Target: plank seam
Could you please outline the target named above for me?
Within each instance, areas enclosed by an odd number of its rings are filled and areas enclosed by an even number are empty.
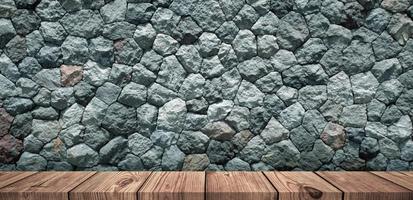
[[[207,200],[207,173],[209,172],[205,171],[204,172],[204,200]]]
[[[68,200],[70,200],[70,193],[85,182],[91,178],[97,175],[98,173],[99,172],[95,172],[92,174],[93,175],[89,177],[83,181],[79,184],[77,185],[69,191],[68,190],[67,196],[68,194]]]
[[[263,174],[263,175],[267,180],[273,187],[276,191],[277,193],[277,200],[280,200],[280,194],[279,190],[274,186],[276,185],[273,185],[273,184],[267,176],[262,170],[260,173]]]
[[[149,171],[150,174],[147,177],[136,192],[136,199],[139,200],[139,193],[141,190],[153,175],[154,174],[155,174],[153,171]]]
[[[23,178],[10,183],[2,187],[0,187],[0,189],[7,187],[17,182],[32,176],[39,173],[40,172],[36,171],[34,173]]]
[[[341,199],[344,200],[345,192],[339,188],[334,184],[322,176],[317,172],[312,172],[315,174],[319,177],[324,180],[331,185],[341,192],[341,197],[342,195]]]
[[[375,176],[385,180],[386,181],[394,184],[401,187],[406,189],[412,192],[413,194],[413,190],[409,188],[405,187],[402,185],[400,185],[400,184],[393,181],[385,178],[376,174],[371,172],[370,170],[369,173],[374,175]]]

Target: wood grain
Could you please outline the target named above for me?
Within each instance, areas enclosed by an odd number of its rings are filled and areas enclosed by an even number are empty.
[[[139,200],[204,200],[205,190],[205,172],[153,172],[146,182],[139,191],[138,194]]]
[[[344,200],[399,200],[409,200],[413,199],[413,193],[407,189],[372,174],[368,172],[315,172],[319,175],[338,188],[344,192]]]
[[[260,172],[208,172],[206,177],[207,183],[206,189],[207,195],[207,200],[275,200],[277,197],[277,192],[271,184],[264,175]]]
[[[18,181],[32,175],[36,173],[37,172],[0,172],[0,188],[2,188],[8,185]]]
[[[303,200],[301,199],[310,200],[342,200],[342,192],[312,172],[264,172],[264,173],[272,184],[278,190],[279,200]]]
[[[413,172],[371,172],[374,174],[381,177],[386,179],[396,184],[404,187],[413,191]]]
[[[137,200],[137,193],[140,188],[150,175],[150,172],[99,172],[92,177],[87,180],[70,192],[70,199],[73,200]]]
[[[0,189],[0,200],[64,200],[68,200],[68,192],[93,175],[96,172],[40,172],[33,175],[23,179],[5,187]]]

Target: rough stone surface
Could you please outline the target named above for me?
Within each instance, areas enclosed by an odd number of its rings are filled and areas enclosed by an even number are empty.
[[[245,170],[411,170],[413,166],[412,148],[413,86],[413,7],[410,0],[158,0],[3,0],[0,4],[0,170]]]

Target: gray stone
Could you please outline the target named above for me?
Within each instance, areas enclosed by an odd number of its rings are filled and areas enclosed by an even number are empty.
[[[146,169],[153,170],[161,170],[161,162],[163,151],[163,150],[161,147],[155,146],[152,148],[143,155],[141,157],[143,163]]]
[[[314,146],[312,152],[316,153],[318,156],[318,158],[321,162],[326,163],[330,162],[334,155],[334,150],[323,142],[323,141],[318,139],[314,142]]]
[[[315,64],[317,65],[303,65],[305,66],[296,65],[282,72],[282,74],[285,85],[290,86],[296,88],[300,88],[307,84],[312,85],[321,84],[325,84],[327,79],[327,75],[324,71],[321,65]]]
[[[379,34],[383,32],[386,28],[390,20],[391,15],[390,14],[390,13],[385,10],[381,8],[378,8],[371,10],[366,19],[366,27],[371,30]]]
[[[412,124],[411,120],[409,116],[405,115],[400,118],[399,121],[388,127],[388,131],[386,137],[387,137],[398,143],[400,143],[407,140],[407,139],[411,137],[412,131]]]
[[[223,141],[227,140],[231,140],[231,138],[235,135],[235,131],[226,123],[222,121],[218,121],[216,122],[212,122],[207,124],[201,131],[206,135],[212,139]]]
[[[379,122],[367,122],[365,129],[366,135],[368,137],[379,139],[380,139],[384,138],[387,134],[387,127],[381,123]]]
[[[378,87],[375,97],[378,100],[386,104],[394,103],[401,94],[403,90],[403,85],[396,79],[390,79],[392,80],[385,81],[381,83]]]
[[[224,101],[210,105],[207,112],[209,121],[218,121],[222,120],[228,116],[228,115],[231,111],[234,105],[234,103],[233,101],[225,100]]]
[[[25,152],[38,153],[39,153],[42,148],[44,144],[38,139],[32,135],[31,134],[24,138],[24,148]]]
[[[151,149],[151,148],[153,145],[153,143],[149,138],[145,137],[138,133],[134,133],[128,137],[128,146],[131,152],[137,156],[141,156]]]
[[[30,79],[25,78],[21,78],[17,81],[16,86],[18,87],[19,93],[21,89],[21,95],[19,96],[24,97],[31,98],[35,96],[39,91],[39,85],[35,83],[35,82]]]
[[[281,49],[275,54],[275,55],[271,57],[271,63],[273,66],[274,70],[281,72],[297,64],[297,62],[296,58],[293,53],[293,52]]]
[[[196,41],[202,33],[202,30],[198,25],[192,18],[188,16],[189,17],[183,17],[180,21],[177,27],[177,31],[174,33],[174,37],[182,44],[192,44],[196,42]]]
[[[390,160],[389,162],[386,170],[389,171],[404,171],[408,170],[409,166],[409,163],[408,162],[397,159],[395,160]]]
[[[319,157],[315,153],[311,151],[312,152],[302,152],[300,155],[300,157],[299,166],[304,169],[315,170],[319,169],[322,165],[323,163],[317,159]]]
[[[290,12],[290,13],[281,18],[277,31],[277,35],[279,40],[278,44],[283,48],[289,50],[294,50],[298,47],[302,45],[309,36],[309,31],[306,24],[304,17],[301,16],[301,14],[294,12]]]
[[[27,57],[23,59],[18,66],[18,68],[22,76],[25,77],[32,79],[40,70],[41,72],[42,67],[35,58],[31,57]]]
[[[70,164],[80,167],[91,167],[98,164],[99,160],[99,156],[98,153],[85,144],[79,144],[68,149],[67,152],[67,159]]]
[[[90,58],[91,59],[96,62],[102,65],[107,67],[111,66],[114,61],[114,57],[113,42],[110,40],[106,39],[102,37],[98,37],[90,40],[88,48],[89,48]]]
[[[218,53],[218,57],[225,68],[230,69],[236,67],[238,64],[238,60],[235,52],[231,45],[229,44],[222,43],[220,49]]]
[[[13,97],[5,100],[4,99],[3,106],[11,115],[15,115],[27,112],[33,108],[34,106],[34,104],[32,100],[24,98]]]
[[[216,55],[218,53],[220,44],[221,43],[220,39],[213,33],[205,32],[199,37],[198,42],[198,50],[201,56],[204,57],[208,57]]]
[[[225,21],[215,32],[216,34],[219,38],[221,40],[224,42],[228,43],[232,43],[236,36],[239,31],[239,29],[233,21]]]
[[[67,35],[66,31],[65,30],[61,24],[57,22],[42,22],[39,30],[40,30],[41,33],[45,41],[48,42],[56,44],[61,44],[65,39]]]
[[[242,81],[237,93],[235,101],[238,105],[245,107],[251,108],[263,105],[264,95],[256,86],[251,83],[247,81]]]
[[[134,39],[130,38],[126,38],[126,39],[118,41],[114,43],[115,55],[115,61],[118,63],[122,64],[133,65],[137,63],[141,59],[143,52],[142,50],[135,41]]]
[[[320,61],[326,51],[328,50],[321,39],[315,38],[311,38],[305,43],[300,47],[297,50],[295,54],[299,63],[302,64],[315,63]]]
[[[297,102],[298,98],[298,90],[294,88],[285,86],[282,86],[276,93],[279,98],[282,99],[287,106],[291,105]]]
[[[136,110],[132,108],[126,107],[121,104],[117,103],[112,103],[107,109],[102,122],[102,126],[107,130],[113,134],[116,135],[127,135],[133,133],[137,128]]]
[[[16,63],[24,59],[27,54],[27,49],[26,40],[24,37],[18,36],[16,36],[8,42],[4,50],[5,52],[12,61]]]
[[[180,16],[176,15],[173,11],[166,8],[158,8],[153,15],[151,19],[151,22],[153,26],[158,32],[171,35],[175,32],[177,24],[178,24],[180,20]]]
[[[102,83],[105,83],[109,77],[110,72],[110,68],[106,68],[101,65],[97,63],[92,61],[88,61],[84,66],[84,80],[88,83],[94,86],[100,86],[104,84]]]
[[[255,83],[261,91],[268,93],[270,93],[274,91],[277,91],[283,85],[282,80],[281,74],[277,72],[271,72],[256,81]]]
[[[323,37],[326,46],[333,49],[339,48],[337,49],[343,49],[348,46],[348,45],[351,41],[352,37],[352,34],[350,30],[345,28],[345,27],[339,25],[331,24],[325,34],[324,39]]]
[[[63,43],[61,47],[62,54],[63,58],[62,58],[64,63],[67,64],[81,65],[85,63],[88,59],[89,55],[88,45],[87,40],[82,38],[69,36],[66,39]]]
[[[120,136],[118,136],[110,141],[100,149],[99,153],[100,159],[100,163],[105,163],[116,164],[127,154],[128,148],[127,150],[128,145],[128,141],[124,138]]]
[[[358,41],[353,41],[347,48],[343,50],[343,62],[341,63],[349,63],[343,66],[345,71],[348,75],[364,72],[368,70],[374,65],[374,61],[373,50],[370,44],[362,43]]]
[[[278,116],[282,110],[284,110],[286,107],[285,103],[276,95],[274,94],[269,94],[271,95],[266,95],[264,99],[264,108],[267,109],[268,112],[275,116]]]
[[[332,148],[337,150],[338,149],[342,148],[345,144],[346,138],[346,134],[343,126],[341,126],[341,125],[329,122],[326,126],[324,130],[321,134],[320,137],[323,142],[328,145]]]
[[[232,43],[234,49],[236,53],[239,60],[247,60],[257,55],[257,51],[256,46],[257,48],[257,43],[254,35],[251,31],[247,30],[240,30],[235,38]]]
[[[197,49],[192,45],[182,45],[176,53],[176,56],[179,61],[187,72],[192,73],[197,73],[199,70],[201,66],[202,59]]]
[[[82,143],[84,139],[83,139],[85,128],[84,126],[76,124],[63,130],[59,133],[59,139],[64,143],[66,147],[71,147],[77,144],[78,144]],[[94,145],[98,145],[100,144],[96,144]]]
[[[44,143],[48,143],[49,142],[53,139],[57,137],[61,129],[61,126],[59,122],[57,121],[50,121],[40,120],[34,119],[32,123],[32,132],[33,136],[34,136]]]
[[[235,158],[227,162],[225,166],[225,170],[230,171],[251,171],[251,169],[250,165],[246,162],[238,158]]]
[[[224,13],[219,4],[218,1],[210,0],[206,0],[201,2],[200,2],[196,5],[194,10],[193,11],[192,16],[202,29],[206,31],[210,31],[210,32],[214,31],[225,21],[225,17]]]
[[[396,103],[396,104],[401,111],[405,114],[407,114],[412,111],[413,105],[412,101],[413,95],[413,90],[404,90],[404,91],[398,99]]]
[[[16,169],[18,170],[31,171],[41,171],[46,169],[47,161],[46,159],[41,156],[40,155],[27,152],[24,152],[21,156],[19,160],[17,161],[17,165]]]
[[[353,94],[351,88],[352,86],[350,82],[350,79],[345,72],[340,72],[329,79],[327,86],[328,99],[332,101],[341,105],[349,105],[353,104]]]
[[[159,146],[163,148],[167,148],[171,146],[171,145],[175,145],[177,140],[180,134],[173,132],[161,130],[155,130],[150,137],[154,144],[154,145]]]
[[[64,16],[66,12],[65,11],[62,7],[59,1],[49,0],[44,0],[46,1],[42,1],[36,6],[35,10],[38,15],[43,19],[41,20],[51,21],[55,21],[59,19]]]
[[[84,141],[86,145],[90,146],[92,148],[97,151],[110,140],[110,133],[104,129],[96,126],[91,125],[86,127],[84,132],[82,136],[83,136],[83,141]]]
[[[222,142],[217,141],[215,140],[211,140],[207,149],[207,154],[209,158],[211,163],[223,164],[231,160],[234,155],[233,148],[234,148],[233,144],[228,141]]]
[[[208,119],[207,115],[191,113],[188,113],[186,117],[185,128],[185,130],[201,130],[204,126],[208,124]]]
[[[395,159],[400,157],[401,153],[399,148],[397,144],[397,143],[392,140],[387,138],[382,138],[384,139],[379,140],[380,152],[385,156],[390,159]]]
[[[325,120],[323,115],[317,110],[310,110],[306,112],[303,118],[302,125],[308,132],[315,136],[316,136],[320,135],[326,125],[327,122]]]
[[[267,35],[265,34],[271,35],[275,35],[279,24],[279,19],[276,15],[271,12],[268,12],[267,14],[259,18],[251,28],[251,29],[255,34],[262,35]]]
[[[201,97],[203,95],[204,91],[205,78],[200,74],[191,74],[186,77],[179,90],[179,92],[185,100],[189,100]]]
[[[268,164],[278,170],[289,169],[293,169],[293,168],[298,166],[298,163],[300,159],[300,153],[298,150],[290,140],[284,140],[282,141],[274,144],[268,147],[267,148],[266,153],[263,155],[262,160],[263,162]]]
[[[402,68],[399,62],[396,58],[392,58],[394,59],[389,59],[381,61],[376,63],[371,70],[372,74],[373,73],[380,83],[384,81],[397,78],[402,72]]]
[[[41,65],[45,68],[56,68],[60,66],[63,62],[62,61],[62,55],[61,48],[56,46],[43,46],[39,51],[36,56],[36,58]]]
[[[300,103],[294,103],[285,109],[281,112],[278,119],[282,125],[286,128],[290,130],[300,125],[302,121],[303,117],[305,113],[305,110]]]
[[[108,105],[99,99],[95,97],[90,102],[85,108],[82,118],[82,123],[86,125],[100,125],[101,123],[101,121],[105,116],[106,109],[108,108]]]
[[[367,106],[367,110],[368,120],[371,121],[379,121],[386,107],[387,106],[383,103],[375,99],[373,99]]]
[[[279,122],[273,117],[272,117],[270,121],[268,123],[265,128],[261,133],[261,135],[266,144],[271,144],[279,142],[288,138],[289,136],[289,131]]]
[[[140,64],[136,64],[132,69],[132,78],[131,80],[136,83],[139,84],[146,86],[150,86],[151,84],[155,82],[157,76],[151,71],[147,69],[142,65]],[[129,74],[125,74],[127,75],[124,75],[126,80],[128,79]],[[113,72],[113,69],[112,70]]]
[[[121,64],[113,64],[109,77],[109,81],[117,85],[121,86],[121,87],[126,85],[130,80],[134,81],[133,79],[137,80],[136,79],[136,77],[130,77],[134,75],[132,75],[132,71],[138,70],[134,68],[138,66],[143,70],[145,70],[150,72],[151,73],[150,71],[145,69],[145,67],[139,64],[137,64],[137,66],[132,67],[127,65]],[[145,71],[141,73],[146,73]],[[142,80],[143,82],[147,80]]]
[[[141,159],[138,157],[132,154],[127,154],[123,160],[118,163],[118,168],[121,170],[126,170],[124,171],[131,170],[144,170],[144,167]]]
[[[131,23],[136,24],[142,24],[150,21],[150,20],[154,13],[156,9],[152,4],[148,3],[128,3],[127,5],[126,16],[126,20]]]
[[[392,12],[401,12],[406,10],[409,6],[410,5],[408,0],[402,0],[398,1],[394,0],[384,0],[381,2],[381,6],[386,9]]]
[[[323,14],[319,13],[318,14],[310,15],[306,16],[308,27],[309,30],[312,37],[321,37],[325,36],[326,31],[328,30],[330,26],[330,22],[329,21]]]
[[[385,30],[376,40],[372,42],[372,45],[376,59],[379,60],[389,59],[397,55],[402,49],[398,42],[393,39]]]
[[[172,90],[177,91],[178,91],[183,82],[186,75],[186,72],[175,56],[169,56],[164,59],[164,60],[161,66],[161,68],[158,74],[158,78],[157,78],[156,82]]]
[[[226,69],[224,67],[221,63],[218,56],[215,56],[211,57],[203,59],[201,67],[200,72],[203,76],[207,78],[211,78],[220,76],[224,73]]]
[[[73,88],[59,88],[51,93],[51,97],[50,102],[51,106],[59,110],[62,110],[73,104],[75,101],[75,100],[73,96]]]
[[[145,104],[137,108],[137,116],[138,126],[141,134],[146,135],[144,136],[149,136],[153,131],[156,127],[156,122],[158,111],[158,109],[154,106],[149,104]]]
[[[16,10],[17,10],[15,2],[12,0],[6,0],[4,1],[3,1],[1,6],[0,7],[0,17],[5,18],[11,17]]]
[[[165,150],[164,154],[162,156],[162,170],[168,170],[166,171],[177,170],[182,169],[183,163],[184,163],[185,155],[182,151],[180,151],[178,147],[174,145]]]
[[[402,74],[398,77],[399,82],[403,84],[407,89],[413,89],[413,70],[410,70]]]
[[[406,14],[402,14],[396,13],[392,18],[389,24],[388,28],[389,34],[391,34],[393,37],[399,44],[404,46],[409,39],[409,38],[413,33],[413,23],[412,19],[407,16]]]
[[[182,131],[184,122],[185,122],[186,112],[187,111],[185,103],[182,99],[176,98],[163,105],[159,110],[157,125],[157,129],[161,130],[178,132]]]
[[[279,47],[276,42],[277,40],[277,38],[275,36],[271,35],[265,35],[261,36],[258,36],[257,42],[258,52],[258,56],[262,57],[263,58],[269,58],[275,54],[279,49]]]
[[[382,116],[380,121],[384,124],[386,125],[390,125],[398,121],[403,115],[399,109],[394,105],[390,105],[392,106],[387,107]]]
[[[0,98],[3,99],[7,97],[17,95],[16,88],[15,84],[8,79],[2,75],[0,73],[0,88],[1,86],[2,90],[0,90]]]
[[[245,161],[249,163],[252,163],[260,161],[262,156],[263,156],[264,152],[266,146],[264,140],[259,136],[255,136],[249,141],[239,154],[239,157]]]
[[[245,4],[238,13],[233,19],[233,20],[239,28],[240,29],[250,29],[256,22],[260,16],[258,12],[252,7],[249,5]]]
[[[242,77],[247,80],[251,82],[253,82],[267,74],[271,69],[272,68],[269,62],[267,62],[261,58],[259,57],[255,57],[253,58],[240,63],[237,67]]]
[[[143,49],[151,49],[156,37],[156,32],[152,25],[149,23],[147,23],[143,25],[138,25],[133,37],[138,45]]]
[[[406,161],[413,161],[413,142],[412,140],[408,140],[406,143],[405,142],[401,148],[401,159],[405,160]]]
[[[180,136],[177,142],[178,147],[185,153],[187,154],[196,153],[205,153],[208,145],[209,137],[201,132],[199,131],[183,131]]]
[[[365,73],[362,73],[351,76],[351,85],[353,90],[354,98],[354,102],[358,104],[367,103],[368,103],[372,100],[379,85],[378,81],[377,80],[370,71]]]
[[[317,108],[324,104],[324,103],[327,99],[327,93],[326,86],[322,85],[318,85],[320,86],[306,86],[300,89],[299,91],[299,95],[298,102],[307,110]]]
[[[368,161],[366,164],[367,169],[372,170],[382,171],[386,170],[387,166],[388,159],[382,154],[380,152],[376,157]]]
[[[245,131],[241,131],[235,135],[234,136],[231,141],[234,146],[236,151],[241,151],[254,136],[249,130],[243,130]]]
[[[182,167],[182,170],[193,171],[202,171],[206,169],[210,163],[208,156],[205,154],[192,154],[186,156]]]
[[[20,74],[16,65],[10,59],[6,54],[2,54],[0,57],[0,73],[8,79],[13,82],[16,82],[18,79],[20,75]]]
[[[360,158],[367,160],[369,160],[375,157],[376,157],[379,152],[379,147],[377,139],[366,137],[362,142],[360,146]]]
[[[47,159],[49,161],[61,161],[66,159],[66,148],[63,142],[59,139],[54,139],[56,140],[53,140],[49,143],[46,144],[40,152],[39,154],[43,157]]]
[[[38,119],[49,120],[53,120],[58,119],[59,115],[59,114],[56,110],[51,107],[40,107],[33,110],[31,114],[32,114],[33,118]]]
[[[107,4],[100,9],[100,12],[105,23],[110,23],[118,21],[122,21],[125,20],[126,10],[127,4],[126,0],[115,0],[113,1],[112,1]]]
[[[263,162],[257,162],[259,163],[255,163],[251,165],[252,170],[255,171],[272,171],[275,169],[272,166],[268,165]]]
[[[162,34],[158,34],[155,39],[153,45],[153,49],[158,53],[163,56],[174,54],[178,51],[179,45],[177,41],[170,36],[168,35]]]
[[[208,108],[208,102],[203,98],[199,98],[201,99],[195,99],[187,101],[186,104],[187,108],[189,112],[200,113],[206,113]]]
[[[121,92],[118,100],[119,102],[129,106],[135,107],[139,107],[140,106],[146,102],[147,94],[147,89],[145,86],[134,83],[130,83],[124,87]]]
[[[22,114],[15,116],[12,126],[10,128],[10,132],[14,137],[19,138],[23,138],[30,134],[31,133],[32,123],[31,123],[33,118],[32,117],[30,113],[24,113],[26,114]]]
[[[155,83],[148,88],[148,103],[155,104],[153,105],[161,106],[167,102],[177,97],[177,94],[173,91],[159,84]]]
[[[250,112],[248,108],[244,107],[236,106],[234,106],[229,114],[225,119],[225,121],[237,131],[241,131],[249,128],[250,126],[249,120],[250,116]]]
[[[349,127],[363,128],[367,122],[366,105],[352,105],[350,106],[346,106],[344,107],[339,120],[344,126]]]
[[[60,21],[60,22],[69,34],[75,36],[87,38],[87,39],[97,37],[102,31],[103,24],[103,20],[100,15],[98,11],[86,10],[81,10],[76,12],[65,15]]]
[[[37,95],[33,97],[33,101],[36,105],[43,106],[50,106],[50,101],[51,93],[48,89],[44,88],[41,88],[37,94]]]

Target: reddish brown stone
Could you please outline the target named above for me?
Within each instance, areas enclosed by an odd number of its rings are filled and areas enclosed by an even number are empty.
[[[9,133],[10,128],[14,119],[14,117],[9,114],[4,108],[0,108],[0,137],[1,137]]]
[[[61,82],[63,86],[73,86],[82,80],[83,76],[83,68],[80,66],[62,65],[60,69],[61,73]]]
[[[0,139],[0,163],[10,163],[16,160],[21,153],[23,149],[23,143],[21,140],[17,139],[11,135],[9,134],[6,135]]]
[[[330,122],[326,125],[326,126],[320,137],[324,143],[328,145],[332,148],[335,149],[339,149],[343,147],[345,143],[346,139],[346,136],[344,127],[338,124],[337,124]]]

